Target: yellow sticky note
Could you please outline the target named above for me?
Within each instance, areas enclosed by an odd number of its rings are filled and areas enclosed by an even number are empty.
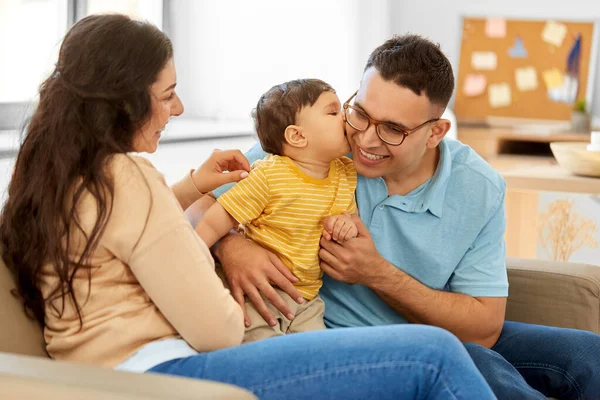
[[[486,21],[485,31],[487,36],[491,38],[504,38],[506,35],[506,18],[488,18]]]
[[[500,83],[498,84],[490,84],[489,87],[488,94],[490,106],[493,108],[505,107],[511,104],[511,91],[510,87],[508,83]]]
[[[550,90],[561,86],[563,82],[563,75],[561,71],[556,68],[552,68],[554,69],[545,70],[542,74],[547,90]]]
[[[515,69],[515,77],[517,88],[521,91],[532,91],[538,89],[538,82],[537,75],[536,71],[534,67],[526,67],[522,68]]]
[[[471,97],[480,95],[484,93],[487,85],[487,79],[485,75],[479,74],[468,74],[465,79],[463,87],[463,93],[467,96]]]
[[[567,28],[564,24],[553,21],[548,21],[545,25],[542,34],[542,39],[546,42],[553,45],[558,47],[562,46],[562,44],[567,32]]]
[[[471,60],[472,67],[477,70],[495,70],[497,66],[497,57],[496,53],[492,52],[473,52]]]

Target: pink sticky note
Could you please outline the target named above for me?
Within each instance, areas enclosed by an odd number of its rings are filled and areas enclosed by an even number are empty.
[[[485,26],[486,35],[491,38],[504,38],[506,35],[506,19],[502,18],[488,18],[486,21],[486,28]]]
[[[467,96],[471,97],[480,95],[484,93],[487,85],[487,79],[485,75],[479,74],[468,74],[464,82],[463,89],[463,93]]]

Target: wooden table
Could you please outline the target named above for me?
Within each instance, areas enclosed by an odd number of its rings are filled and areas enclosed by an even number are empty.
[[[518,190],[567,192],[572,193],[581,193],[600,194],[600,178],[577,176],[570,173],[558,165],[545,165],[543,166],[533,166],[502,170],[500,171],[506,182],[508,188]]]
[[[464,143],[470,146],[481,156],[488,161],[499,156],[507,154],[511,154],[512,147],[521,143],[529,143],[535,145],[541,150],[548,150],[548,143],[555,142],[566,142],[570,141],[579,142],[590,142],[590,134],[573,132],[536,133],[510,128],[498,128],[480,127],[462,126],[459,124],[457,131],[459,140]]]

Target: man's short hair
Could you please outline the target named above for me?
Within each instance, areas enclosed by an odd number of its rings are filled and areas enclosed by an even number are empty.
[[[290,81],[274,86],[262,95],[252,113],[258,138],[264,151],[281,156],[285,139],[284,133],[287,126],[295,124],[299,112],[305,107],[314,105],[322,93],[328,91],[335,93],[334,89],[324,81],[317,79],[300,79]]]
[[[393,82],[409,89],[419,96],[424,92],[432,104],[445,108],[451,98],[454,88],[454,78],[451,64],[441,50],[438,44],[418,35],[409,34],[400,36],[395,36],[388,40],[372,52],[365,67],[365,71],[373,66],[381,75],[384,80]]]

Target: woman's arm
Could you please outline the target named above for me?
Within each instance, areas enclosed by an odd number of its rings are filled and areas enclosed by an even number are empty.
[[[150,298],[164,316],[180,335],[197,351],[210,351],[240,344],[244,334],[243,312],[223,284],[214,271],[214,265],[207,248],[201,242],[185,218],[180,213],[181,219],[177,225],[152,240],[153,232],[145,233],[144,243],[134,253],[129,261],[130,268]]]
[[[197,169],[189,171],[184,178],[172,185],[171,190],[177,199],[183,210],[185,210],[207,193],[225,184],[238,181],[248,176],[250,169],[248,161],[242,153],[238,150],[228,150],[224,151],[214,150],[210,158]]]
[[[104,243],[108,250],[127,264],[144,290],[162,315],[191,346],[200,351],[208,351],[240,344],[244,333],[243,313],[214,271],[214,265],[210,252],[195,232],[180,208],[179,203],[166,183],[163,176],[144,159],[136,158],[137,168],[120,169],[116,177],[113,213],[107,231],[113,230]],[[206,181],[218,180],[220,176],[215,177],[208,173]],[[229,156],[223,153],[216,156],[217,161]]]

